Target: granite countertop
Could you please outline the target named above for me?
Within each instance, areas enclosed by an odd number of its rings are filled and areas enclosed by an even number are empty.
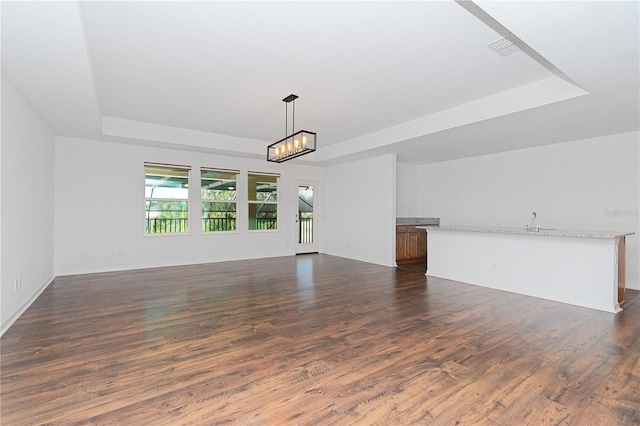
[[[396,217],[396,225],[411,225],[415,226],[422,225],[426,226],[429,225],[439,225],[439,218],[414,217]]]
[[[479,226],[441,226],[432,228],[428,228],[442,231],[465,232],[494,233],[501,234],[524,235],[536,235],[545,236],[568,237],[589,238],[600,239],[611,239],[634,234],[633,232],[615,231],[601,231],[579,230],[570,230],[546,228],[542,228],[538,231],[534,230],[530,230],[525,227],[519,228]]]

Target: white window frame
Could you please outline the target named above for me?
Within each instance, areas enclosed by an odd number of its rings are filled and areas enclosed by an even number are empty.
[[[233,169],[227,169],[204,167],[200,167],[200,183],[202,184],[202,173],[208,171],[228,173],[232,173],[236,175],[235,184],[235,188],[236,196],[235,200],[230,201],[226,200],[211,200],[202,198],[202,186],[200,188],[200,230],[203,235],[239,233],[239,228],[240,216],[238,200],[239,191],[240,171]],[[203,219],[202,214],[203,208],[205,203],[216,203],[235,204],[236,208],[235,211],[236,215],[235,222],[235,230],[207,231],[202,231],[202,223]]]
[[[247,215],[247,229],[249,233],[280,232],[280,198],[279,194],[280,190],[280,174],[278,173],[261,172],[249,171],[247,174],[247,208],[248,206]],[[266,201],[250,200],[249,195],[252,189],[249,184],[250,180],[250,176],[261,176],[276,177],[276,201]],[[250,229],[251,225],[251,204],[268,204],[276,206],[276,229]]]
[[[145,237],[187,236],[191,234],[191,181],[191,167],[189,166],[164,163],[157,163],[145,162],[143,168],[143,176],[145,183],[143,208],[143,216],[144,220],[143,233]],[[187,198],[167,198],[147,197],[146,192],[146,185],[147,167],[166,168],[176,170],[183,170],[187,172]],[[147,232],[148,226],[147,222],[148,218],[147,202],[151,201],[156,202],[186,202],[187,209],[186,214],[186,221],[187,231],[183,232]]]

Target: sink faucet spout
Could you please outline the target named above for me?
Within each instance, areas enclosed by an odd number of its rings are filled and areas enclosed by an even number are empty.
[[[540,226],[538,225],[536,225],[536,221],[537,215],[535,211],[533,211],[531,217],[531,223],[528,225],[526,225],[526,228],[531,231],[538,231],[540,230]]]

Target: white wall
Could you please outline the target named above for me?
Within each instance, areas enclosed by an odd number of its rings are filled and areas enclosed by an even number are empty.
[[[389,266],[395,266],[396,171],[396,158],[394,153],[383,156],[326,167],[324,181],[324,224],[323,253]]]
[[[417,165],[398,162],[397,165],[396,211],[397,217],[417,217],[420,205],[421,183],[419,176],[419,166]]]
[[[615,313],[619,311],[618,296],[618,283],[614,271],[616,247],[614,239],[566,238],[549,236],[504,234],[471,232],[447,232],[434,229],[429,231],[429,248],[428,275],[511,292]]]
[[[279,165],[261,160],[246,159],[193,152],[62,137],[56,137],[56,159],[55,188],[56,192],[55,215],[56,242],[55,247],[55,273],[61,275],[232,260],[289,255],[295,254],[295,214],[297,210],[297,180],[301,179],[322,182],[322,168],[284,163]],[[199,166],[238,169],[244,177],[248,171],[281,173],[278,196],[280,201],[279,230],[275,232],[247,232],[247,208],[245,203],[238,202],[238,234],[200,234]],[[192,166],[190,189],[193,202],[190,206],[191,233],[186,235],[144,236],[144,162],[168,163]],[[239,200],[246,200],[246,177],[238,182]]]
[[[439,217],[442,225],[456,225],[525,226],[530,220],[532,211],[537,212],[537,223],[543,227],[554,228],[596,230],[631,231],[637,234],[627,238],[627,284],[629,288],[640,289],[639,265],[639,222],[638,218],[640,183],[638,157],[640,133],[633,132],[570,142],[420,166],[419,176],[423,189],[420,200],[420,216]]]
[[[54,222],[53,217],[54,193],[54,135],[7,79],[2,76],[2,134],[1,183],[2,208],[0,225],[2,229],[1,252],[1,292],[0,315],[2,333],[7,329],[53,279]],[[14,284],[17,277],[21,277],[21,287],[15,290]]]

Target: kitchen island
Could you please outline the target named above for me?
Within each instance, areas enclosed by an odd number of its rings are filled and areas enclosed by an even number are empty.
[[[633,232],[583,231],[536,228],[513,228],[470,226],[429,226],[428,245],[427,275],[575,305],[614,313],[619,312],[624,301],[625,281],[625,237]]]

